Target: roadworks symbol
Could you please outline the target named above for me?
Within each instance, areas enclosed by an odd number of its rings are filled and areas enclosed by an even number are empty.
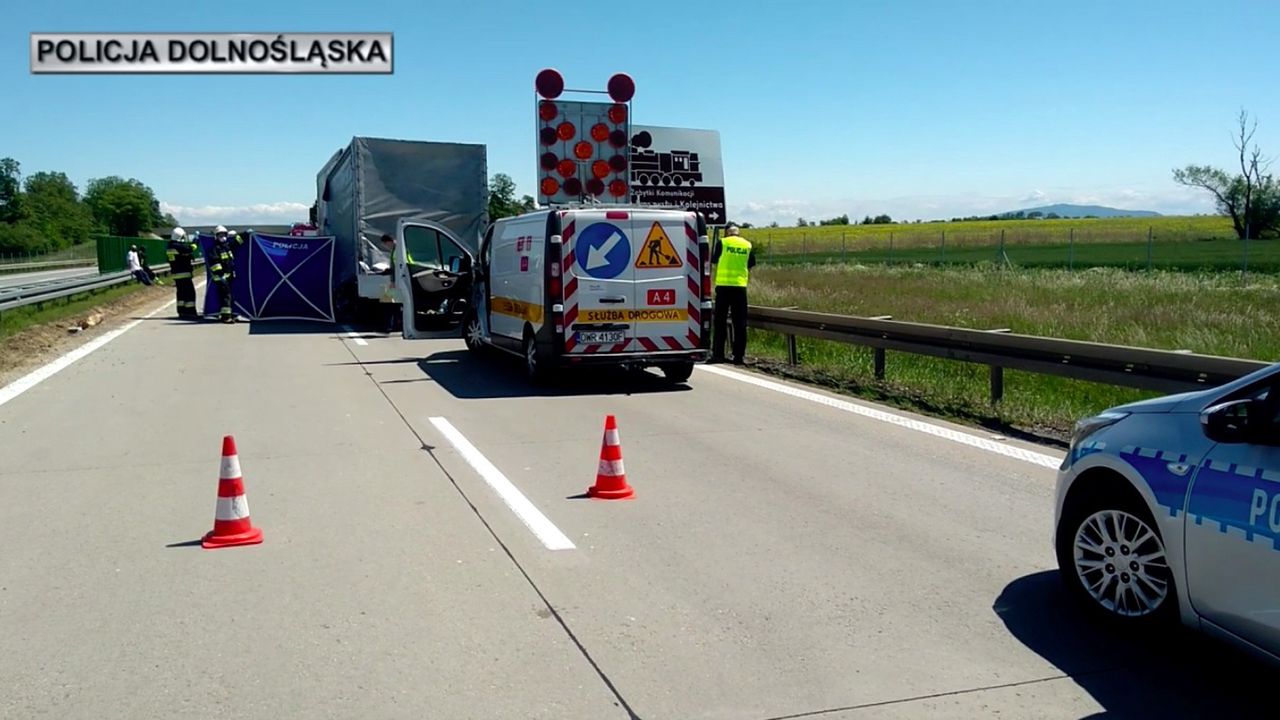
[[[642,246],[634,266],[639,269],[666,268],[679,268],[682,264],[678,254],[671,240],[659,222],[654,222]]]

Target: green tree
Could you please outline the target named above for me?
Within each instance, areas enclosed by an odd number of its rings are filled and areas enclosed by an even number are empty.
[[[1280,185],[1269,172],[1271,160],[1263,156],[1259,147],[1253,141],[1257,123],[1249,124],[1247,112],[1241,111],[1238,120],[1239,132],[1232,137],[1241,172],[1233,175],[1221,169],[1205,165],[1190,165],[1173,171],[1173,180],[1182,185],[1204,189],[1212,194],[1219,213],[1232,219],[1234,229],[1240,239],[1264,237],[1280,230]]]
[[[50,249],[57,249],[86,241],[93,228],[93,217],[87,206],[81,200],[74,184],[63,172],[40,172],[26,178],[24,182],[23,208],[26,217],[24,221],[46,241]]]
[[[20,180],[20,164],[12,158],[6,157],[0,160],[0,223],[15,223],[22,218]]]
[[[536,202],[530,195],[524,195],[517,201],[516,196],[516,183],[507,175],[499,172],[490,180],[489,191],[488,212],[490,221],[521,214],[536,209]]]
[[[91,211],[95,221],[113,235],[127,237],[137,236],[140,232],[149,231],[160,224],[159,207],[153,191],[136,179],[123,179],[117,176],[90,180],[85,191],[85,200]]]
[[[37,254],[43,252],[47,249],[47,242],[40,234],[26,223],[21,222],[17,223],[0,223],[0,253],[9,254]]]

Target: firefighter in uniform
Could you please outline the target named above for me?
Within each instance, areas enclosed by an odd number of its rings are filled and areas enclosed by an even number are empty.
[[[229,324],[237,321],[233,308],[232,285],[234,278],[234,248],[242,242],[239,236],[228,232],[224,226],[219,225],[215,230],[212,257],[208,260],[219,303],[219,318],[221,322]]]
[[[725,362],[727,320],[731,314],[733,331],[732,346],[732,358],[735,365],[743,365],[746,345],[747,288],[750,268],[754,267],[756,260],[752,243],[739,235],[738,227],[731,225],[727,228],[725,237],[717,244],[712,260],[716,264],[715,279],[713,350],[710,362]]]
[[[177,311],[180,318],[199,319],[199,313],[196,306],[196,296],[193,281],[193,261],[197,245],[195,241],[189,238],[183,228],[177,227],[172,231],[171,238],[166,249],[166,254],[170,269],[170,275],[174,282],[176,290],[176,301]]]

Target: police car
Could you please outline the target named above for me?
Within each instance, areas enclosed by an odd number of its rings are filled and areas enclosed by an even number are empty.
[[[1143,625],[1174,619],[1280,661],[1280,364],[1275,364],[1222,386],[1119,406],[1077,423],[1057,480],[1054,539],[1060,572],[1070,591],[1091,608],[1120,624]]]

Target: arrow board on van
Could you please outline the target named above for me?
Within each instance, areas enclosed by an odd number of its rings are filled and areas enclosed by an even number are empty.
[[[619,228],[611,223],[599,222],[586,227],[579,235],[574,252],[578,265],[591,277],[606,280],[616,278],[627,268],[632,254],[630,242],[625,233]]]
[[[669,237],[659,222],[654,222],[650,230],[635,262],[635,268],[640,269],[678,268],[682,265],[679,255]]]

